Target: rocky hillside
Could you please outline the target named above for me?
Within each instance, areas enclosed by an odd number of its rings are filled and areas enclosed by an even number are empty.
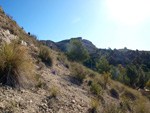
[[[44,46],[34,37],[27,34],[18,26],[16,22],[12,20],[8,15],[7,17],[0,6],[0,47],[0,68],[0,77],[0,112],[5,113],[70,113],[126,113],[146,113],[150,112],[149,105],[150,107],[149,97],[147,96],[149,92],[135,90],[121,84],[110,79],[108,75],[101,75],[88,69],[82,65],[74,62],[69,62],[64,54],[60,52],[55,51]],[[86,44],[91,43],[85,40],[80,40]],[[57,46],[65,42],[60,42]],[[54,42],[52,44],[56,45]],[[29,69],[29,71],[26,70]]]
[[[48,68],[44,66],[40,70],[42,63],[36,67],[37,69],[36,73],[41,76],[42,84],[42,86],[38,88],[34,87],[24,90],[26,89],[12,89],[11,87],[5,86],[1,86],[0,89],[0,100],[1,100],[0,104],[0,108],[2,112],[14,112],[18,113],[22,112],[27,113],[34,113],[38,112],[45,113],[45,112],[56,113],[56,112],[63,113],[67,112],[74,113],[83,112],[88,111],[88,108],[90,108],[90,96],[89,92],[85,86],[79,86],[75,83],[78,82],[78,81],[71,77],[70,76],[70,71],[61,63],[56,60],[58,53],[54,52],[52,52],[54,56],[53,57],[55,61],[52,67]],[[55,92],[53,91],[57,91],[57,96],[55,99],[52,95],[51,92]],[[51,72],[55,70],[55,75]]]

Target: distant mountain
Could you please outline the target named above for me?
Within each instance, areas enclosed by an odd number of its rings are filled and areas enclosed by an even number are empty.
[[[97,52],[95,51],[99,49],[92,43],[92,42],[88,40],[82,39],[82,37],[76,37],[78,38],[73,38],[66,40],[65,40],[58,42],[54,42],[50,40],[41,40],[41,43],[45,44],[52,49],[58,49],[63,52],[66,52],[67,50],[68,45],[70,42],[70,40],[77,40],[82,42],[83,46],[85,46],[89,53],[92,54],[95,52]]]
[[[48,46],[49,47],[54,50],[54,49],[58,49],[58,48],[55,42],[54,42],[50,40],[45,40],[47,41],[44,40],[39,41],[44,45]]]
[[[66,40],[65,40],[58,42],[54,42],[49,40],[43,41],[45,40],[41,40],[41,43],[45,44],[52,49],[57,49],[63,52],[66,52],[69,44],[70,42],[70,40],[77,40],[82,42],[83,46],[85,46],[89,53],[91,58],[89,62],[88,60],[86,64],[84,64],[88,67],[91,67],[91,59],[92,61],[92,66],[94,69],[95,65],[95,64],[100,57],[103,56],[109,61],[109,64],[116,66],[118,66],[118,64],[122,64],[125,67],[131,63],[133,61],[139,64],[145,64],[149,69],[150,67],[150,53],[149,51],[145,51],[131,50],[126,48],[126,47],[123,49],[115,49],[113,50],[109,48],[110,49],[98,49],[92,42],[88,40],[82,39],[82,37],[76,37],[78,38],[73,38]],[[136,61],[137,60],[139,61]]]

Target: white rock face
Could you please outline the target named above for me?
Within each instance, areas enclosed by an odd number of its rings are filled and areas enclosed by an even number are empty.
[[[6,44],[12,43],[10,42],[18,37],[16,36],[12,34],[11,35],[9,30],[6,30],[0,29],[0,43],[8,43]]]
[[[27,43],[23,41],[21,41],[21,45],[26,46],[27,46]]]

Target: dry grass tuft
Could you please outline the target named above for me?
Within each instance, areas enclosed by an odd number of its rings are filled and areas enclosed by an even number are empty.
[[[112,87],[118,91],[120,93],[124,92],[125,88],[126,89],[124,85],[117,81],[115,81],[111,80],[111,87]]]
[[[82,83],[83,83],[83,81],[86,77],[87,73],[87,69],[82,65],[78,63],[75,62],[71,64],[71,70],[70,68],[71,74],[73,77],[74,77]]]
[[[110,102],[112,103],[106,103],[104,106],[103,113],[120,113],[120,110],[116,103]]]
[[[14,43],[9,44],[5,44],[1,47],[0,56],[0,81],[3,85],[4,84],[14,87],[20,87],[20,86],[25,88],[29,86],[33,85],[33,81],[31,81],[35,78],[32,76],[34,76],[33,72],[34,68],[33,69],[32,61],[29,54],[27,52],[26,48],[23,47],[14,42]]]
[[[88,76],[91,78],[93,78],[97,76],[98,74],[99,73],[92,71],[94,70],[88,69]]]
[[[149,109],[150,105],[150,101],[147,99],[143,97],[142,97],[137,101],[135,103],[136,107],[135,108],[135,112],[138,113],[150,113],[150,107]]]
[[[101,104],[100,100],[96,97],[92,97],[91,100],[91,109],[88,111],[91,113],[97,113],[98,111],[97,110],[100,104]]]
[[[141,98],[141,93],[136,90],[133,89],[128,87],[125,87],[125,89],[123,93],[122,92],[122,97],[125,97],[133,101],[134,101]]]
[[[50,92],[50,96],[56,98],[58,94],[58,92],[56,86],[52,86]]]
[[[104,77],[101,76],[103,75],[98,74],[93,78],[93,82],[94,81],[101,85],[104,90]]]
[[[46,46],[40,46],[39,55],[39,56],[43,62],[51,66],[52,64],[52,59],[51,55],[50,48]]]
[[[63,63],[64,66],[68,68],[69,68],[70,63],[64,53],[59,53],[61,54],[57,57],[57,61],[58,60],[62,63]]]

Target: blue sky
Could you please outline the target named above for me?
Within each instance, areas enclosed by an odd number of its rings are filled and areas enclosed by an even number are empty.
[[[24,31],[37,35],[40,40],[51,40],[56,42],[74,37],[82,37],[83,39],[87,39],[91,41],[99,48],[107,48],[109,47],[113,49],[116,48],[122,48],[126,47],[130,49],[150,50],[150,6],[150,0],[0,0],[0,5],[2,6],[6,13],[12,15],[14,20],[16,20],[20,27],[24,27]]]

